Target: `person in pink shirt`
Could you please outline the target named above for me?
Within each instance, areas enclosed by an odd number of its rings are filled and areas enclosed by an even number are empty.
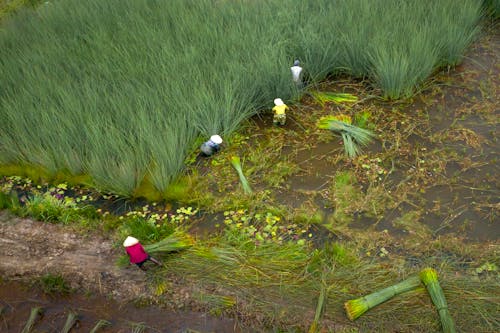
[[[145,251],[143,247],[137,239],[129,235],[125,240],[123,244],[128,255],[131,263],[136,264],[142,271],[147,271],[147,268],[144,267],[144,263],[149,260],[156,264],[160,266],[161,262],[152,257]]]

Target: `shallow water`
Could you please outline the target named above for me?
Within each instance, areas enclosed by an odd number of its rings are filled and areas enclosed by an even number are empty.
[[[144,323],[147,328],[145,332],[194,332],[241,332],[233,320],[213,317],[207,314],[183,311],[176,312],[164,310],[157,307],[137,307],[132,304],[121,304],[103,297],[93,296],[72,295],[61,297],[49,297],[15,282],[0,284],[0,307],[4,307],[3,313],[0,317],[0,333],[20,332],[28,319],[32,308],[38,306],[44,308],[44,314],[34,327],[36,332],[60,332],[64,325],[69,311],[74,311],[79,314],[78,321],[70,332],[89,332],[101,318],[111,322],[110,326],[98,332],[131,332],[135,323]]]

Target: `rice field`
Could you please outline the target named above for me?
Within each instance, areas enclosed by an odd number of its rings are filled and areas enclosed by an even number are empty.
[[[0,164],[36,168],[52,176],[63,173],[74,176],[87,175],[93,187],[128,197],[138,195],[141,188],[148,187],[161,194],[182,172],[187,155],[196,149],[201,141],[216,133],[228,138],[247,118],[270,109],[274,98],[279,97],[286,101],[296,101],[304,91],[297,88],[291,79],[290,67],[295,59],[300,59],[309,88],[327,77],[346,75],[367,80],[375,93],[384,98],[395,99],[409,97],[438,69],[456,65],[460,62],[464,51],[478,33],[482,10],[482,1],[426,0],[417,2],[409,0],[296,1],[290,0],[249,1],[201,0],[130,0],[88,1],[66,0],[45,2],[34,10],[28,8],[1,22],[0,35]]]

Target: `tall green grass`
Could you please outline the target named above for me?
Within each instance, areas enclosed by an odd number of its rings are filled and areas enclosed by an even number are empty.
[[[287,0],[224,1],[208,0],[127,0],[89,1],[65,0],[42,5],[35,10],[27,9],[2,22],[0,36],[0,163],[25,163],[41,166],[51,174],[64,170],[74,174],[89,174],[97,187],[131,197],[145,179],[163,194],[182,169],[185,158],[199,136],[206,137],[216,133],[226,135],[236,130],[243,120],[271,106],[274,98],[295,99],[300,93],[292,82],[289,68],[294,58],[300,59],[312,84],[332,74],[347,73],[356,77],[369,77],[388,99],[408,96],[439,66],[456,65],[476,33],[481,11],[481,1],[427,0],[420,1],[402,0],[301,1]]]

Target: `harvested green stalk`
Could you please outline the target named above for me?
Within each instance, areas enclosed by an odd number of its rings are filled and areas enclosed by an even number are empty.
[[[341,135],[343,140],[345,152],[351,159],[361,152],[360,146],[367,146],[372,141],[375,136],[375,134],[369,130],[352,125],[352,120],[350,116],[344,115],[337,116],[330,116],[322,117],[317,124],[320,129],[328,129]]]
[[[191,247],[194,243],[193,238],[188,234],[181,231],[177,231],[162,240],[156,243],[147,245],[144,246],[145,250],[150,253],[166,252],[170,252],[179,251]]]
[[[21,333],[30,333],[37,319],[42,316],[43,312],[43,308],[41,307],[34,307],[36,308],[32,308],[30,314],[29,318],[23,329]]]
[[[62,330],[61,329],[61,333],[68,333],[76,323],[78,319],[78,314],[72,311],[71,310],[68,314],[65,324]]]
[[[347,315],[350,320],[355,320],[367,311],[372,308],[390,299],[395,296],[408,291],[412,290],[416,288],[420,285],[420,280],[418,276],[413,276],[392,286],[388,287],[365,296],[354,300],[347,301],[344,305]]]
[[[314,319],[308,331],[308,333],[314,333],[318,332],[319,327],[319,323],[324,306],[325,300],[327,296],[327,291],[328,291],[324,282],[325,281],[321,281],[323,282],[321,287],[320,294],[319,296]]]
[[[146,327],[144,323],[134,323],[132,333],[143,333],[146,329]]]
[[[326,92],[314,91],[316,92],[311,92],[311,94],[315,99],[315,100],[323,106],[328,102],[333,102],[338,104],[343,103],[350,103],[357,102],[358,100],[357,96],[347,93],[340,93]]]
[[[444,333],[456,333],[455,328],[453,320],[449,312],[445,296],[441,287],[438,280],[437,272],[432,268],[426,268],[421,271],[420,276],[421,280],[426,287],[431,297],[432,301],[436,307],[438,311],[440,317],[443,330]]]
[[[91,333],[95,333],[99,330],[107,326],[109,326],[112,324],[109,321],[102,319],[98,321],[94,327],[90,332]]]
[[[252,194],[253,192],[242,170],[240,158],[237,156],[232,156],[231,159],[231,163],[236,170],[239,176],[243,189],[246,194]]]

